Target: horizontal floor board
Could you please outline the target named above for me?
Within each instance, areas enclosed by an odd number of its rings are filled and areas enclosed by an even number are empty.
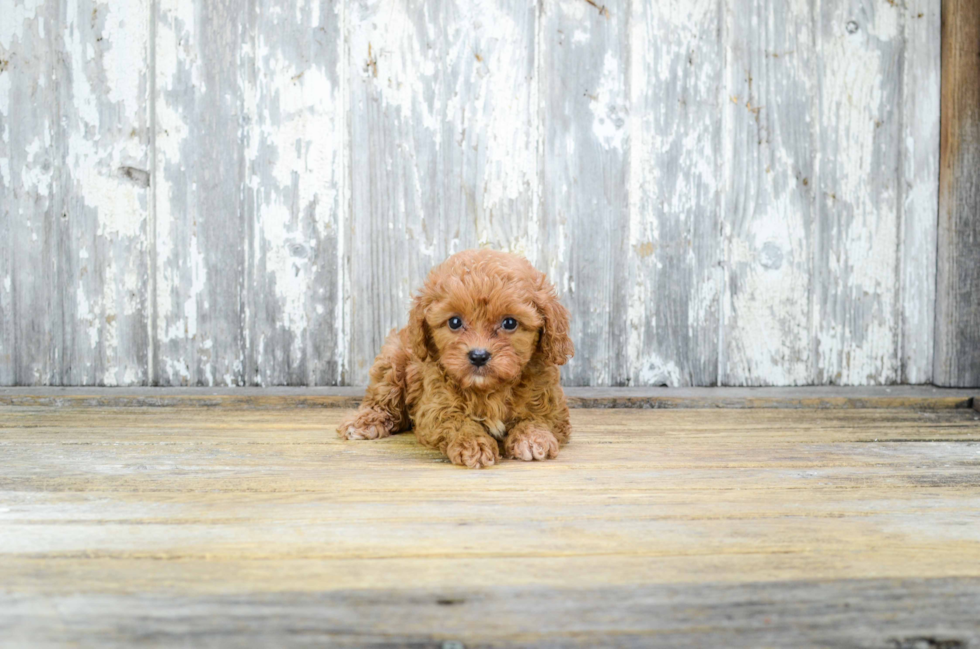
[[[133,637],[148,645],[177,644],[192,638],[197,645],[267,646],[300,645],[351,647],[513,647],[647,647],[651,646],[690,647],[826,646],[831,647],[936,647],[963,649],[980,643],[980,628],[974,613],[980,606],[980,578],[916,579],[876,579],[656,585],[608,588],[512,587],[489,591],[458,586],[438,588],[412,587],[395,590],[263,593],[244,595],[224,593],[191,596],[102,594],[83,597],[64,595],[49,598],[41,609],[31,599],[0,594],[0,607],[20,623],[6,639],[38,646],[62,643],[66,637],[89,639],[89,645],[126,646]]]
[[[275,645],[436,646],[449,639],[473,646],[711,645],[804,644],[890,646],[917,638],[972,643],[980,632],[969,608],[980,585],[980,414],[970,409],[577,409],[572,412],[573,439],[556,460],[543,463],[508,461],[486,471],[457,469],[407,434],[373,442],[341,442],[333,430],[349,410],[333,408],[52,407],[0,405],[0,632],[5,640],[40,646],[75,641],[100,646],[194,644],[225,646],[258,641]]]

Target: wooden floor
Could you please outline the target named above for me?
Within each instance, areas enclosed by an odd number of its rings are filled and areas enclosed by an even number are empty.
[[[332,430],[347,410],[310,408],[117,408],[6,406],[0,408],[0,646],[339,646],[348,647],[621,646],[843,646],[960,649],[980,646],[980,413],[970,409],[573,410],[574,439],[556,461],[532,464],[510,461],[484,472],[458,469],[405,435],[378,442],[340,442]]]

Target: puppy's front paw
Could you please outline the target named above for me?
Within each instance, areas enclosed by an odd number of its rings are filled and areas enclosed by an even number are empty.
[[[558,456],[559,444],[553,433],[544,427],[531,425],[516,428],[509,432],[504,442],[505,456],[526,461],[552,459]]]
[[[359,410],[340,424],[337,429],[338,436],[343,439],[352,440],[370,440],[388,437],[395,428],[395,424],[389,413],[368,408]]]
[[[485,435],[459,435],[450,441],[446,448],[446,454],[452,463],[470,468],[485,468],[493,465],[499,461],[499,451],[496,441]]]

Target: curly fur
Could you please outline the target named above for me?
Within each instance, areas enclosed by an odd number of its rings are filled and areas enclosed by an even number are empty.
[[[530,461],[554,458],[570,436],[568,409],[560,384],[558,367],[574,354],[567,309],[559,303],[553,286],[527,260],[512,254],[488,250],[471,250],[455,254],[431,272],[410,311],[408,326],[390,334],[370,370],[371,381],[361,408],[337,427],[339,436],[345,439],[377,439],[411,429],[423,445],[440,450],[455,464],[473,468],[490,467],[504,457]],[[479,368],[469,363],[468,352],[478,348],[491,352],[490,362]],[[518,329],[509,332],[501,326],[506,317],[517,319]],[[449,328],[449,320],[456,315],[464,324],[457,332]]]

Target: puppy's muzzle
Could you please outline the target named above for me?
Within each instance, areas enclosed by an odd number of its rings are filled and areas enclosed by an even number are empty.
[[[471,364],[476,367],[482,367],[490,360],[491,356],[490,352],[485,349],[474,349],[468,352],[468,357]]]

